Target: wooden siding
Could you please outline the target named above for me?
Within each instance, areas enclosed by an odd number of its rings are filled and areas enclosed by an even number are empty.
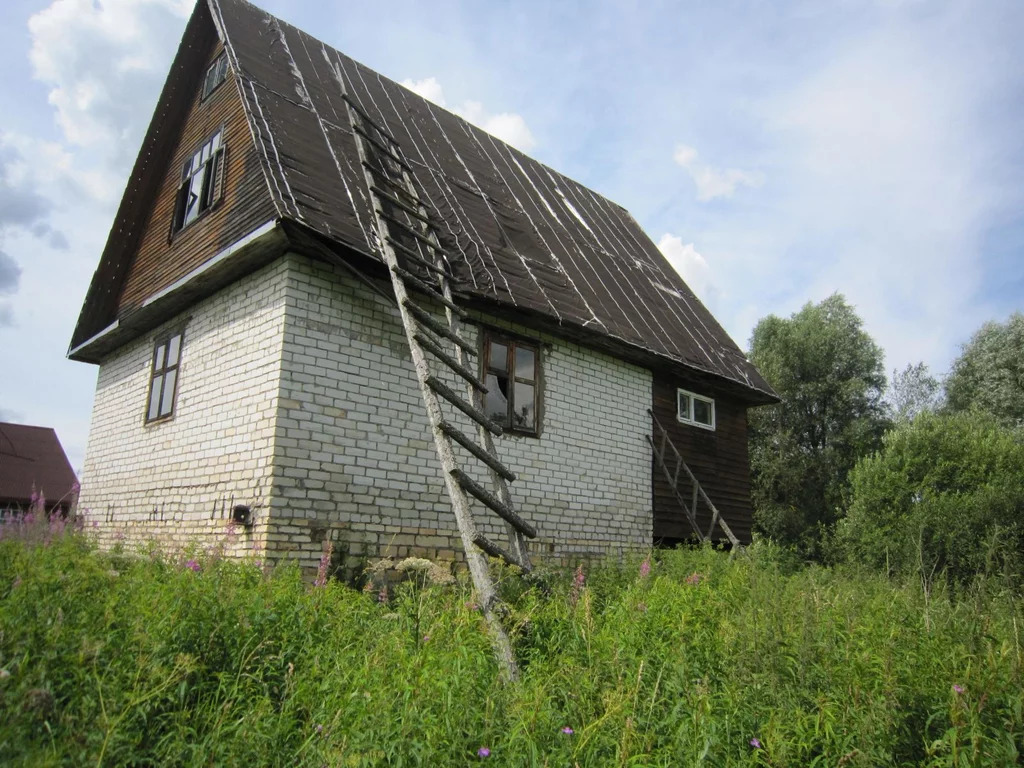
[[[740,401],[693,381],[656,372],[653,383],[653,411],[711,499],[741,542],[750,543],[752,519],[746,405]],[[677,501],[661,468],[654,464],[653,472],[654,539],[672,542],[691,537],[692,529]],[[678,387],[714,398],[716,410],[716,429],[712,431],[677,421],[676,394]],[[698,507],[698,520],[705,532],[710,522],[710,513],[702,502]],[[689,498],[693,488],[687,480],[680,483],[685,498]],[[715,539],[723,538],[720,529],[716,529]]]
[[[175,149],[162,172],[162,179],[121,294],[118,315],[123,315],[138,307],[148,297],[172,284],[228,246],[276,215],[247,122],[234,73],[229,71],[227,78],[205,101],[200,102],[201,78],[185,120]],[[183,164],[187,157],[194,152],[222,126],[226,161],[223,198],[217,205],[168,241]],[[216,42],[206,57],[202,73],[224,48]]]

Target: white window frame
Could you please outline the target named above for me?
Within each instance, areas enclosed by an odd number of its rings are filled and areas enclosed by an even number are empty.
[[[677,420],[682,423],[711,431],[715,431],[716,427],[716,411],[714,399],[708,397],[682,388],[677,388]],[[710,425],[705,423],[694,420],[693,409],[693,403],[696,399],[710,405],[711,421]],[[687,396],[688,400],[687,414],[682,413],[680,406],[681,395]]]

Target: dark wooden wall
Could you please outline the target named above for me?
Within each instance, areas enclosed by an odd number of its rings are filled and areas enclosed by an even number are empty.
[[[749,544],[752,519],[746,405],[739,401],[709,389],[707,385],[655,373],[653,388],[653,410],[656,416],[710,498],[741,542]],[[692,529],[674,495],[662,469],[655,462],[653,468],[654,539],[671,543],[691,537]],[[678,387],[715,398],[717,430],[712,431],[679,422],[676,417],[676,394]],[[705,532],[710,522],[710,513],[702,502],[698,507],[698,521]],[[692,486],[687,480],[679,483],[686,499],[691,498]],[[714,538],[723,538],[720,529],[716,527]]]
[[[233,72],[229,72],[226,81],[204,102],[200,102],[201,77],[180,132],[176,148],[163,168],[163,177],[122,290],[119,305],[119,314],[130,311],[152,294],[172,284],[231,244],[274,217],[275,213],[247,123]],[[224,196],[218,205],[167,242],[184,160],[222,126],[222,139],[226,148],[226,168]],[[215,41],[205,59],[203,72],[222,50],[222,45]]]

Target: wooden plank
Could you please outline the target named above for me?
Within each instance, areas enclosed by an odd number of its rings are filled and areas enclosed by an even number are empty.
[[[468,403],[456,393],[435,377],[431,375],[425,378],[426,385],[435,392],[493,434],[499,436],[503,433],[503,428],[491,420],[483,413]]]
[[[497,473],[507,481],[511,482],[516,480],[516,475],[496,458],[465,435],[447,421],[443,421],[438,427],[448,436]]]
[[[416,332],[413,337],[424,348],[468,382],[476,389],[484,394],[488,392],[487,387],[477,377],[475,373],[449,355],[438,345],[434,341],[424,334]]]
[[[402,304],[416,320],[420,324],[438,335],[448,339],[459,346],[470,354],[477,354],[476,347],[453,331],[445,324],[433,317],[429,312],[407,299]]]
[[[493,511],[528,538],[536,538],[537,532],[535,528],[516,514],[512,509],[504,504],[500,500],[477,483],[460,469],[454,469],[451,473],[456,479],[464,490]]]

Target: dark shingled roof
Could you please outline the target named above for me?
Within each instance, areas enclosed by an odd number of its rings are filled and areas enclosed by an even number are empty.
[[[460,293],[471,300],[560,327],[567,337],[597,343],[624,357],[681,366],[728,384],[732,391],[751,402],[775,402],[775,393],[625,209],[290,25],[241,0],[200,0],[190,25],[209,11],[228,52],[271,196],[282,220],[296,222],[331,242],[378,260],[370,201],[341,87],[372,120],[386,128],[402,147],[440,224],[441,239],[451,255]],[[81,320],[75,338],[81,343],[86,329]]]
[[[6,423],[0,423],[0,510],[11,504],[27,507],[34,492],[46,495],[49,504],[67,498],[78,481],[55,432],[52,428]]]

